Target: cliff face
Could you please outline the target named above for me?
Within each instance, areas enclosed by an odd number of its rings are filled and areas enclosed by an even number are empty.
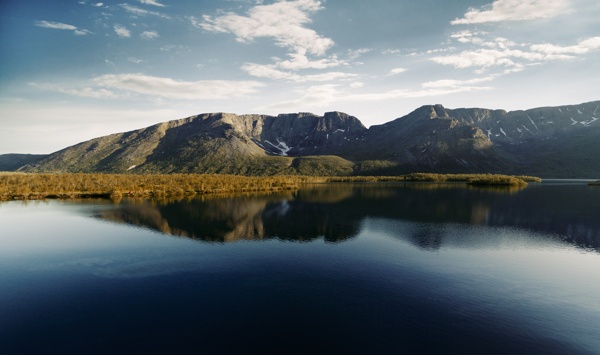
[[[277,116],[210,113],[162,123],[138,130],[96,138],[45,156],[23,162],[22,171],[138,173],[222,173],[255,175],[266,174],[305,174],[402,173],[418,171],[431,172],[493,172],[539,175],[545,177],[597,177],[600,173],[600,159],[595,158],[600,149],[600,101],[576,105],[509,112],[476,108],[464,109],[447,109],[440,105],[427,105],[388,123],[367,128],[355,117],[339,112],[329,112],[321,116],[308,113],[281,114]],[[387,168],[364,171],[360,168],[369,165]]]

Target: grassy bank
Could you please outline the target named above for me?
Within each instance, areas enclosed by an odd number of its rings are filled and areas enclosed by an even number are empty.
[[[58,198],[119,197],[125,196],[144,197],[184,196],[225,193],[273,191],[280,191],[297,189],[302,182],[300,177],[250,177],[227,175],[200,175],[190,174],[150,175],[96,174],[1,174],[0,179],[0,200],[29,199]]]
[[[474,185],[525,185],[529,182],[541,182],[540,177],[526,176],[513,176],[498,174],[445,174],[423,173],[412,173],[412,174],[393,176],[362,176],[328,177],[327,182],[377,182],[396,181],[405,182],[409,181],[414,182],[462,182]]]
[[[151,197],[184,196],[230,193],[266,192],[293,190],[298,189],[304,183],[351,182],[464,182],[475,185],[502,185],[519,186],[526,185],[527,181],[541,181],[537,178],[484,174],[425,174],[419,173],[397,176],[379,176],[329,177],[293,176],[251,177],[232,175],[171,174],[141,175],[119,174],[35,174],[8,173],[0,175],[0,200],[38,199],[51,198],[87,198],[96,197],[111,198],[127,196],[136,197]]]

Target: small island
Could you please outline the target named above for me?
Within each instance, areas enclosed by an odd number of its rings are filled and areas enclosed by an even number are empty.
[[[600,180],[596,180],[598,181],[588,183],[588,185],[593,186],[600,186]]]

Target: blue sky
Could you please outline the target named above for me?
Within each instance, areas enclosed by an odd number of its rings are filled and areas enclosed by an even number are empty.
[[[321,113],[338,110],[358,117],[366,126],[380,124],[404,115],[421,105],[438,103],[450,108],[479,107],[511,110],[579,103],[600,99],[600,3],[596,0],[372,0],[368,1],[350,0],[216,0],[212,1],[140,0],[104,1],[76,0],[5,0],[0,5],[0,153],[49,153],[97,136],[145,127],[151,124],[207,112],[256,113],[273,114],[295,112]]]

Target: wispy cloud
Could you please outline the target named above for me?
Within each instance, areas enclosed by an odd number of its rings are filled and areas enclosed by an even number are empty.
[[[126,27],[119,25],[114,25],[113,30],[114,28],[114,32],[120,37],[123,38],[127,38],[131,37],[131,32]]]
[[[557,15],[564,11],[568,6],[569,0],[494,0],[492,4],[488,5],[481,9],[470,8],[465,14],[463,18],[456,19],[450,23],[456,25],[476,24],[485,23],[509,21],[514,21],[531,20],[549,18]]]
[[[154,11],[150,11],[127,3],[123,3],[118,5],[130,13],[137,16],[146,16],[148,15],[160,17],[166,19],[170,19],[170,17],[169,16],[159,12]]]
[[[296,99],[272,103],[267,105],[255,108],[256,110],[263,111],[274,111],[278,112],[285,111],[300,111],[310,109],[321,108],[339,100],[340,94],[338,87],[334,84],[327,84],[323,85],[313,86],[307,88],[303,88],[296,91],[300,96]]]
[[[154,39],[160,37],[158,33],[159,32],[153,31],[143,31],[140,35],[142,38],[147,39]]]
[[[264,84],[254,81],[205,80],[192,82],[188,81],[178,81],[170,78],[142,75],[144,74],[110,74],[94,78],[93,82],[99,86],[108,88],[114,90],[120,90],[137,94],[173,99],[190,100],[221,99],[226,99],[234,97],[243,97],[257,93],[257,88],[264,86]]]
[[[40,90],[56,92],[73,96],[100,99],[133,99],[139,96],[148,96],[161,99],[188,100],[221,100],[249,96],[257,93],[258,89],[265,85],[256,81],[207,80],[195,81],[181,81],[170,78],[131,73],[132,74],[109,74],[96,77],[89,82],[78,87],[49,83],[29,83],[30,86]],[[130,56],[130,61],[135,63],[142,62]]]
[[[357,76],[356,74],[341,72],[337,71],[320,73],[318,74],[307,74],[303,75],[288,71],[279,70],[276,65],[264,65],[253,63],[246,63],[242,66],[242,70],[255,77],[272,79],[273,80],[284,80],[301,83],[304,82],[322,82],[343,79],[353,78]]]
[[[165,7],[165,5],[158,2],[159,1],[153,0],[139,0],[141,4],[150,5],[161,7]]]
[[[530,48],[532,51],[554,55],[552,54],[565,54],[570,55],[585,54],[593,50],[600,48],[600,37],[593,37],[580,42],[575,45],[571,46],[561,46],[549,44],[541,44],[531,45]]]
[[[538,64],[550,61],[565,60],[575,59],[577,55],[581,55],[600,48],[600,37],[592,37],[571,46],[561,46],[549,44],[517,44],[504,38],[497,38],[493,41],[485,41],[477,42],[482,46],[477,49],[467,50],[454,54],[432,57],[430,60],[439,64],[452,66],[456,68],[468,68],[475,67],[480,69],[484,69],[492,67],[521,68],[525,65],[530,64]]]
[[[367,53],[371,52],[373,50],[370,48],[360,48],[356,50],[348,50],[348,57],[353,60],[358,58]]]
[[[73,31],[74,34],[79,35],[86,35],[91,33],[91,32],[85,29],[80,29],[77,27],[73,25],[58,22],[48,21],[44,21],[46,20],[42,21],[36,21],[34,24],[39,27],[51,29],[64,30]]]
[[[491,87],[467,86],[443,87],[430,87],[417,90],[410,90],[404,89],[379,92],[355,93],[348,92],[336,84],[324,84],[296,90],[301,96],[297,99],[273,103],[255,109],[260,110],[278,110],[295,111],[325,107],[343,102],[371,102],[396,99],[405,99],[429,97],[443,96],[453,94],[468,92],[493,90]],[[350,86],[355,89],[361,86],[354,87]]]
[[[31,82],[29,84],[30,86],[40,90],[56,92],[73,96],[89,98],[100,99],[109,99],[118,97],[111,91],[106,89],[100,88],[85,87],[81,88],[67,88],[56,84],[40,83]]]
[[[500,76],[500,74],[493,74],[484,77],[462,80],[443,79],[441,80],[426,82],[421,85],[423,88],[428,89],[453,88],[457,89],[463,87],[471,87],[474,85],[479,84],[484,82],[488,82],[493,80]]]
[[[401,67],[397,67],[399,68],[395,68],[391,69],[388,75],[395,75],[406,72],[407,70],[408,69]]]
[[[138,58],[133,57],[129,57],[126,59],[130,62],[137,64],[143,63],[143,60]]]

